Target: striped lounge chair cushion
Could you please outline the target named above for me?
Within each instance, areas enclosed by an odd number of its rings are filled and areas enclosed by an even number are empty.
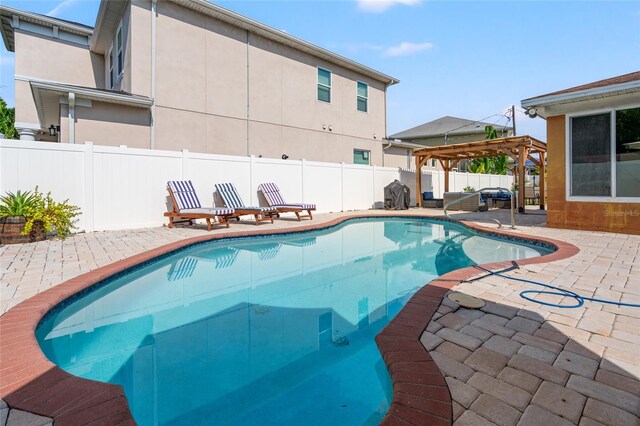
[[[256,211],[256,213],[274,212],[277,210],[272,207],[265,207],[245,206],[243,201],[237,191],[234,185],[230,183],[222,183],[220,184],[215,184],[216,189],[222,198],[226,206],[230,208]]]
[[[235,212],[233,208],[224,208],[216,207],[214,208],[203,208],[185,209],[181,210],[181,213],[207,214],[218,216],[232,215]]]
[[[315,204],[305,203],[287,203],[283,198],[281,194],[279,189],[275,183],[264,183],[259,185],[259,189],[261,190],[268,202],[270,206],[275,207],[281,207],[298,208],[304,210],[317,208]]]
[[[259,185],[259,189],[261,190],[268,202],[270,206],[281,205],[286,204],[286,203],[280,193],[279,189],[276,184],[272,183],[264,183]]]
[[[187,209],[197,209],[202,207],[197,195],[194,187],[191,181],[169,181],[168,186],[173,194],[177,206],[180,211]]]
[[[298,204],[282,204],[272,205],[277,208],[279,207],[282,208],[298,208],[304,210],[312,210],[316,209],[316,205],[314,204],[300,203]]]

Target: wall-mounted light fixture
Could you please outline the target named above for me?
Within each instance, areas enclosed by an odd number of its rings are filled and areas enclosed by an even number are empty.
[[[54,137],[57,135],[57,131],[59,128],[52,124],[51,124],[49,128],[48,127],[49,132],[49,136]]]
[[[290,157],[288,155],[284,154],[283,154],[281,158],[283,159],[281,160],[286,160]]]

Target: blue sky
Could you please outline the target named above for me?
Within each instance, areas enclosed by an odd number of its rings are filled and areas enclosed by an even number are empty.
[[[220,1],[220,5],[398,78],[402,81],[388,90],[388,133],[392,134],[446,115],[478,120],[493,115],[488,121],[506,125],[506,119],[500,116],[512,104],[519,106],[519,100],[605,78],[640,70],[640,1],[620,1],[561,2],[553,1],[428,1],[412,0],[264,1]],[[0,0],[5,5],[93,25],[100,1],[91,0],[44,0],[38,1]],[[1,52],[0,94],[13,106],[13,55],[3,48]],[[516,116],[518,134],[529,134],[546,141],[544,121],[540,118],[532,120],[518,112]]]

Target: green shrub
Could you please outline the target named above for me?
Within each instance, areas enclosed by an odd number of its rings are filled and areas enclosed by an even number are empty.
[[[25,207],[25,216],[27,221],[21,235],[26,235],[30,233],[35,222],[42,222],[45,232],[50,232],[54,230],[59,237],[63,239],[71,233],[72,229],[76,229],[73,219],[77,217],[80,213],[79,207],[68,204],[68,199],[60,203],[52,199],[49,192],[45,195],[39,192],[37,186],[32,196],[33,200],[32,204]]]
[[[476,191],[474,187],[468,186],[467,186],[463,188],[463,192],[468,193],[472,193]]]

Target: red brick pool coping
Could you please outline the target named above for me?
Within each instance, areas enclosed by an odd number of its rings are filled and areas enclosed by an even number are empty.
[[[71,279],[18,304],[0,317],[0,397],[13,409],[17,409],[52,418],[57,425],[103,424],[107,425],[134,424],[123,389],[119,386],[76,377],[64,371],[48,360],[42,352],[35,337],[36,327],[46,313],[67,298],[117,273],[144,262],[196,243],[224,238],[303,232],[331,227],[351,219],[376,217],[398,217],[397,213],[371,215],[363,214],[346,216],[322,223],[287,229],[270,229],[265,226],[255,230],[218,232],[177,241],[113,263]],[[442,373],[420,341],[421,335],[449,289],[478,273],[477,269],[468,267],[442,275],[421,288],[397,315],[376,337],[376,341],[391,377],[393,385],[393,398],[391,406],[381,424],[388,425],[450,425],[452,421],[452,404],[450,394]],[[576,246],[561,241],[486,228],[467,221],[454,221],[482,233],[512,237],[523,240],[549,244],[556,247],[556,251],[548,255],[517,261],[518,265],[549,262],[569,258],[580,251]],[[490,270],[511,266],[510,261],[482,265]],[[420,214],[402,214],[403,218],[417,217],[443,221],[447,219]]]

